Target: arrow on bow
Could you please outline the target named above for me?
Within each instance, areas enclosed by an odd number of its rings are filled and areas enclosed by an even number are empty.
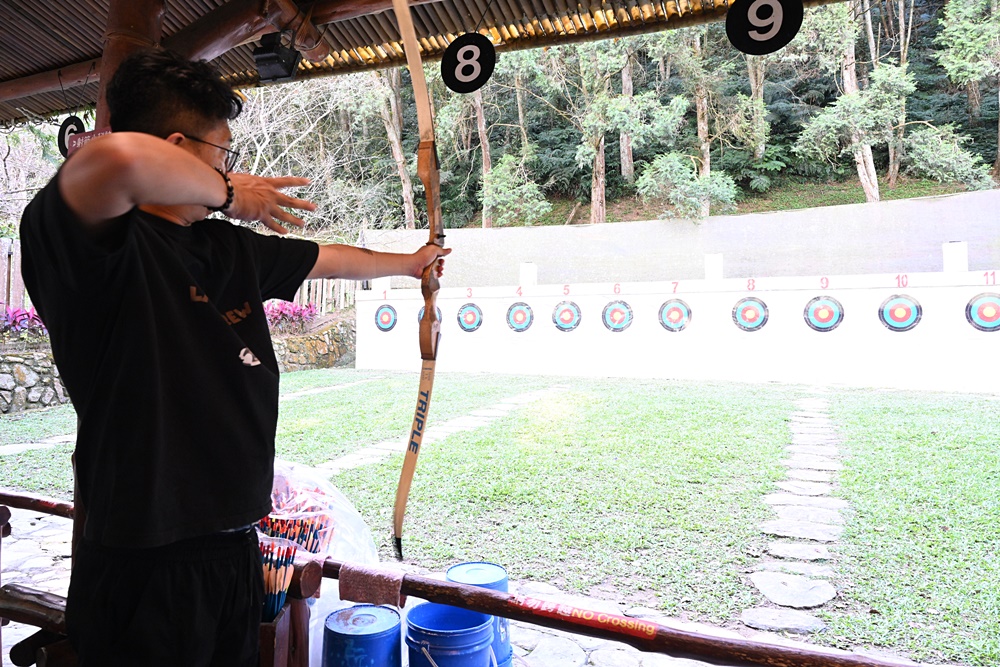
[[[394,542],[397,558],[402,560],[402,529],[408,497],[427,421],[435,371],[437,349],[440,336],[440,321],[437,316],[436,301],[439,283],[436,273],[438,262],[434,262],[423,270],[421,289],[424,300],[424,313],[420,323],[419,338],[422,366],[417,403],[396,495],[393,517]],[[418,151],[418,174],[426,191],[429,234],[428,244],[443,247],[444,237],[441,218],[439,169],[430,101],[415,31],[407,0],[393,0],[393,7],[405,52],[417,109],[420,140]]]

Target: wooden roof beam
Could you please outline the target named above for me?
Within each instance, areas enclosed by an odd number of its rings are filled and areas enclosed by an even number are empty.
[[[272,0],[263,4],[258,0],[231,0],[224,5],[204,15],[176,34],[165,40],[163,46],[194,60],[200,59],[212,60],[238,45],[258,39],[261,35],[290,28],[296,31],[295,45],[308,60],[317,61],[325,59],[329,54],[329,48],[316,27],[316,22],[303,13],[293,0]]]
[[[162,46],[192,59],[212,60],[238,45],[258,39],[261,35],[289,27],[296,31],[296,47],[303,51],[306,58],[315,61],[323,60],[329,53],[329,45],[323,40],[314,20],[309,20],[292,0],[273,0],[264,4],[259,0],[232,0],[204,15],[174,35],[162,40]],[[102,59],[96,58],[53,70],[15,79],[0,82],[0,102],[71,88],[101,79]],[[314,6],[314,11],[330,12],[330,7],[338,4],[337,0],[327,0]],[[268,8],[266,12],[261,11],[262,3]],[[383,0],[388,8],[392,0]]]
[[[62,68],[6,81],[0,82],[0,101],[6,101],[43,93],[58,91],[62,88],[67,89],[98,81],[101,64],[101,58],[81,62]]]

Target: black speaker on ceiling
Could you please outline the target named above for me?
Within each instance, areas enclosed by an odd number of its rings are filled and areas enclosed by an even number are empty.
[[[253,50],[253,58],[259,74],[261,83],[272,83],[289,81],[293,80],[302,57],[295,49],[282,44],[281,33],[270,33],[261,36],[261,45]]]

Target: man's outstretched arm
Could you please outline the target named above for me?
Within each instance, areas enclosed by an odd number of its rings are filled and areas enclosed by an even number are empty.
[[[414,253],[410,254],[385,253],[345,245],[321,245],[316,263],[307,278],[340,278],[352,280],[363,280],[389,276],[408,276],[420,278],[424,269],[433,262],[449,254],[451,250],[429,245],[423,246]],[[439,264],[437,271],[440,277],[443,270],[443,259]]]

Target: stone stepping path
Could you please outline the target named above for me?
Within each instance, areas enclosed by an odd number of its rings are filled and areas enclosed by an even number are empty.
[[[436,423],[431,418],[431,424],[425,431],[422,444],[431,444],[457,433],[466,432],[487,426],[497,419],[507,416],[513,410],[569,389],[568,385],[559,384],[543,389],[508,397],[489,407],[472,411],[467,415]],[[368,446],[331,461],[317,465],[316,470],[321,474],[331,476],[350,469],[386,461],[392,454],[405,452],[410,439],[402,436],[395,439],[387,440]]]
[[[761,630],[805,634],[823,631],[826,625],[817,616],[801,610],[818,608],[836,597],[837,591],[827,579],[836,575],[828,561],[833,558],[827,544],[835,544],[843,533],[845,521],[841,511],[848,508],[848,502],[832,496],[837,473],[843,468],[838,445],[841,441],[828,415],[828,401],[821,395],[799,399],[790,420],[791,444],[786,447],[788,458],[782,461],[789,479],[775,483],[781,492],[769,494],[763,498],[778,518],[760,524],[760,529],[767,535],[788,539],[770,543],[765,553],[772,558],[761,562],[750,576],[751,582],[774,607],[759,607],[746,610],[740,618],[744,625]]]
[[[72,443],[76,441],[76,434],[68,434],[47,438],[38,442],[17,444],[4,445],[0,446],[0,456],[20,454],[29,450],[49,449],[59,444]]]

